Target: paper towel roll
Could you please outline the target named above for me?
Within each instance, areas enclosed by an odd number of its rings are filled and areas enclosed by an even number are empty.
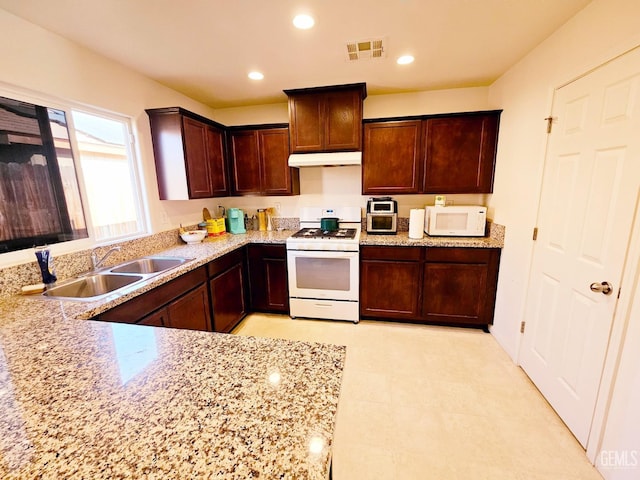
[[[418,239],[423,238],[424,234],[425,209],[410,209],[409,228],[408,238]]]

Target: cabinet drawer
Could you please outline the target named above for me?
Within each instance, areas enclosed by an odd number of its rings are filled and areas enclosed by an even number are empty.
[[[360,257],[363,259],[375,259],[390,260],[397,261],[395,260],[417,261],[421,260],[422,252],[423,248],[419,247],[381,246],[362,246],[360,252]]]
[[[271,258],[286,259],[286,249],[285,245],[254,244],[249,246],[260,253],[259,254],[263,258]]]
[[[488,263],[499,250],[497,249],[473,248],[430,247],[426,248],[425,259],[428,262],[466,263]]]
[[[208,274],[209,278],[214,277],[223,272],[227,270],[234,265],[238,264],[243,262],[244,258],[244,248],[240,248],[210,262],[207,266]]]
[[[206,282],[206,271],[205,267],[200,267],[168,282],[127,302],[99,315],[100,320],[134,323],[141,319],[149,313],[154,311],[160,306],[165,305],[202,283]]]

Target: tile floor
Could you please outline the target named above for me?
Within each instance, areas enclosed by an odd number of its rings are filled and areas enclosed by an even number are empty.
[[[287,316],[255,314],[246,318],[235,330],[235,334],[272,337],[347,345],[347,355],[335,433],[333,458],[334,480],[423,480],[501,480],[599,480],[603,479],[587,459],[584,451],[520,368],[515,365],[490,334],[478,330],[365,321],[355,325],[351,323],[292,319]]]

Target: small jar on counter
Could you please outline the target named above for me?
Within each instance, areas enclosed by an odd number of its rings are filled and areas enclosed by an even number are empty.
[[[265,209],[258,209],[257,213],[258,223],[258,230],[261,231],[266,231],[267,229],[267,215]]]

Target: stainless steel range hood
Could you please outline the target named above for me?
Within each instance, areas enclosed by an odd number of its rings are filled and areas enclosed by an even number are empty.
[[[317,153],[293,154],[289,155],[288,164],[291,167],[331,166],[361,165],[362,152],[358,151],[351,152]]]

